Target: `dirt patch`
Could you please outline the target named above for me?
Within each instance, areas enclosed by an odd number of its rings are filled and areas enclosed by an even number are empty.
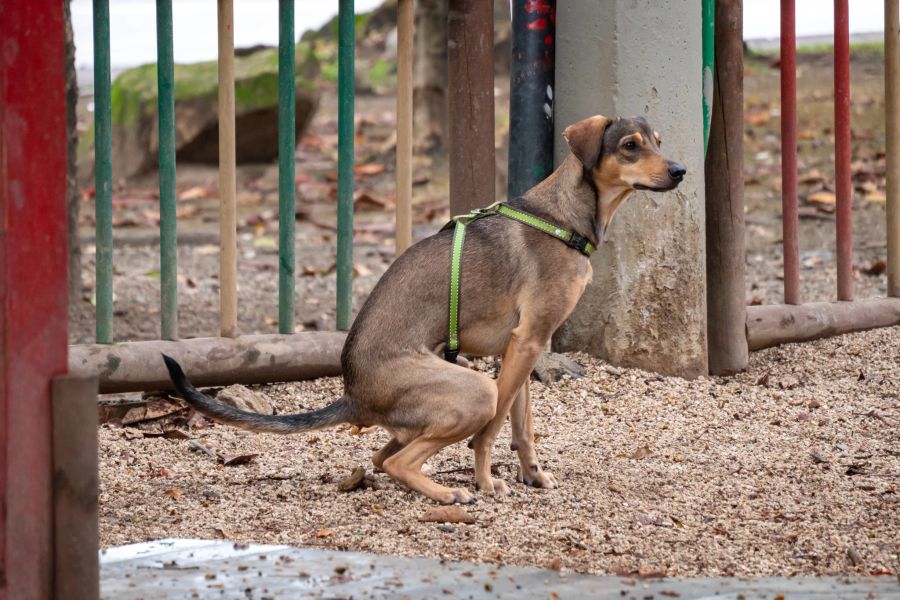
[[[900,327],[754,353],[749,371],[731,379],[706,378],[690,381],[612,367],[579,354],[572,357],[587,368],[587,378],[533,386],[539,457],[561,483],[560,489],[544,491],[513,484],[513,496],[500,500],[482,496],[467,510],[475,524],[423,522],[422,517],[436,505],[376,472],[359,491],[340,493],[337,486],[359,465],[372,474],[370,455],[388,439],[382,431],[354,436],[348,427],[289,437],[248,433],[217,424],[189,431],[196,440],[221,455],[258,455],[245,465],[224,466],[183,439],[144,438],[133,429],[100,427],[101,493],[101,539],[104,546],[165,537],[220,538],[561,568],[594,573],[659,573],[685,575],[897,574],[900,531],[900,379]],[[340,379],[261,387],[280,414],[324,406],[341,393]],[[462,442],[435,456],[428,464],[441,484],[473,489],[471,452]],[[498,441],[494,459],[500,476],[512,484],[517,471],[506,428]],[[494,373],[496,362],[485,359],[477,367]]]

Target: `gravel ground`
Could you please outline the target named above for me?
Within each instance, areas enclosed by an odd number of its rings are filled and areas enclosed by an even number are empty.
[[[536,490],[514,484],[512,497],[499,500],[483,496],[467,510],[477,521],[469,525],[419,522],[434,503],[393,483],[384,473],[373,473],[374,487],[343,494],[336,487],[357,465],[372,471],[370,454],[388,439],[382,431],[356,436],[347,427],[290,437],[243,432],[217,424],[192,429],[190,436],[223,455],[258,454],[249,464],[224,467],[183,439],[145,438],[138,430],[105,425],[100,428],[101,538],[103,546],[167,537],[223,538],[570,569],[581,572],[719,576],[726,575],[899,574],[900,562],[900,326],[753,353],[748,371],[732,378],[701,378],[694,381],[611,367],[581,354],[572,357],[587,367],[587,378],[533,386],[539,456],[562,484],[558,490]],[[340,379],[260,387],[281,414],[320,407],[340,394]],[[446,485],[473,488],[471,452],[459,443],[429,461],[437,480]],[[506,428],[494,456],[501,477],[514,482],[516,468]],[[487,359],[476,366],[492,373],[498,365]]]

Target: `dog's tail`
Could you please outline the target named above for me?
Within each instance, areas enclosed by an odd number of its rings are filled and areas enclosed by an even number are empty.
[[[350,400],[344,396],[324,408],[305,413],[288,415],[267,415],[238,409],[210,397],[198,391],[187,379],[180,365],[172,357],[162,354],[172,383],[179,395],[197,411],[218,421],[252,431],[286,434],[303,432],[327,427],[349,421],[352,415]]]

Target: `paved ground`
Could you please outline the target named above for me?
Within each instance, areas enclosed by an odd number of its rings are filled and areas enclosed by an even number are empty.
[[[893,577],[843,578],[786,578],[632,579],[624,577],[579,575],[552,570],[388,556],[360,553],[305,549],[276,545],[239,546],[230,542],[172,539],[112,548],[102,554],[102,597],[120,600],[142,598],[274,598],[299,597],[348,598],[594,598],[609,597],[643,599],[663,598],[804,599],[900,599],[900,583]]]

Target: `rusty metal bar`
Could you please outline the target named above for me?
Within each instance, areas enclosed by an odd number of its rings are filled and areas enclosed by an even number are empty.
[[[799,277],[798,201],[797,192],[797,126],[795,7],[794,0],[781,0],[781,34],[780,51],[782,186],[783,255],[784,259],[784,300],[786,304],[800,304]]]
[[[848,0],[834,0],[834,79],[835,147],[836,216],[837,260],[837,299],[843,301],[851,301],[854,297],[852,263],[852,195],[851,162],[850,105],[850,59],[849,36],[849,11]]]
[[[887,254],[887,295],[893,297],[900,297],[900,2],[896,0],[885,0],[885,102],[886,124],[886,164],[887,180],[886,203]]]

